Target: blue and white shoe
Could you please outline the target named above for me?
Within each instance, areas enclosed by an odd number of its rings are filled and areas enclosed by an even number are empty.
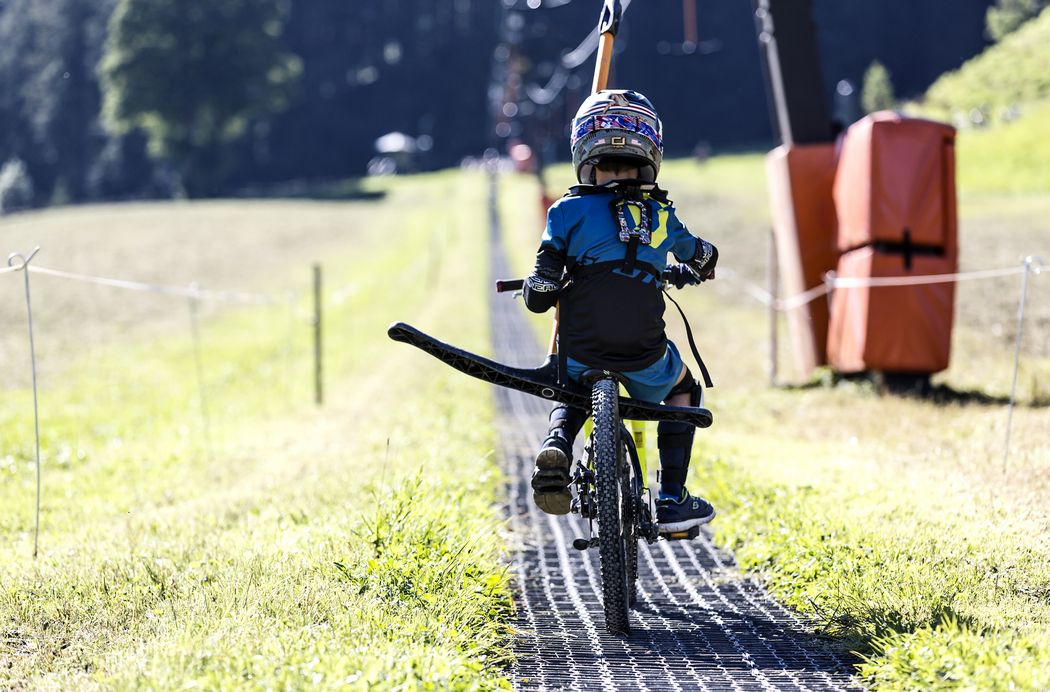
[[[660,534],[680,533],[710,522],[716,515],[715,510],[711,504],[701,497],[691,495],[688,490],[683,488],[682,495],[679,499],[663,498],[656,500],[657,519]]]

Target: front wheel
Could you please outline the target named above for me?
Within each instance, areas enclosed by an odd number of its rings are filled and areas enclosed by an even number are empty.
[[[628,616],[630,595],[627,544],[633,538],[627,513],[629,499],[622,479],[624,459],[621,454],[620,425],[618,410],[618,384],[614,379],[608,378],[597,381],[592,387],[592,413],[593,421],[592,444],[596,481],[597,518],[599,526],[599,551],[604,610],[607,630],[616,634],[627,634],[631,631]]]

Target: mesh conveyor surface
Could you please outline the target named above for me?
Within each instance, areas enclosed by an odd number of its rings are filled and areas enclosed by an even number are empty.
[[[513,682],[517,689],[688,690],[810,690],[853,689],[850,659],[807,631],[804,621],[771,598],[762,588],[739,574],[730,556],[714,546],[708,532],[696,540],[639,545],[638,605],[632,613],[633,633],[627,638],[612,636],[604,631],[597,550],[579,552],[571,546],[573,538],[586,536],[587,525],[576,516],[558,517],[545,515],[533,504],[529,482],[535,448],[545,432],[549,404],[519,392],[496,388],[499,417],[499,457],[508,478],[507,499],[511,520],[517,637]],[[541,349],[522,312],[523,306],[505,294],[491,298],[491,327],[495,359],[511,365],[532,366],[541,360]],[[491,204],[491,270],[493,278],[510,278],[501,242],[493,179]]]

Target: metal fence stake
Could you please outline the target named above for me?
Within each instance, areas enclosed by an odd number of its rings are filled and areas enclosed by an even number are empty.
[[[1009,454],[1013,412],[1015,407],[1021,345],[1022,341],[1027,293],[1030,275],[1040,273],[1042,266],[1042,261],[1032,256],[1027,256],[1023,262],[1025,270],[1023,273],[1021,293],[1018,312],[1018,318],[1016,334],[1013,372],[1011,389],[1009,401],[1002,467],[1003,474],[1007,473],[1007,467]]]
[[[38,403],[37,369],[36,364],[30,286],[28,265],[41,249],[38,245],[27,258],[18,253],[11,253],[6,260],[9,267],[17,266],[14,261],[18,260],[18,265],[24,273],[24,281],[26,301],[32,377],[35,447],[36,478],[35,522],[34,531],[33,558],[37,558],[38,554],[40,523],[40,512],[42,477],[40,450],[40,433]]]

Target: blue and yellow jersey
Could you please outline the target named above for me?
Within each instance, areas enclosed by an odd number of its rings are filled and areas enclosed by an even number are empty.
[[[573,195],[562,197],[549,208],[546,227],[541,238],[541,251],[545,245],[566,256],[568,267],[625,259],[628,246],[619,239],[619,227],[611,205],[616,200],[613,192],[599,192],[579,196]],[[676,259],[683,262],[692,258],[696,250],[696,239],[678,218],[672,204],[652,198],[646,193],[645,202],[649,209],[652,228],[651,244],[638,247],[637,260],[652,266],[659,274],[667,267],[668,253],[673,253]],[[628,206],[635,228],[641,222],[639,209]]]
[[[670,203],[646,194],[642,199],[650,214],[651,242],[637,247],[634,271],[623,271],[629,245],[620,239],[620,223],[614,205],[618,197],[610,190],[566,195],[550,207],[539,250],[539,256],[556,256],[573,280],[560,296],[561,323],[560,344],[572,358],[591,366],[626,372],[643,369],[660,359],[666,350],[663,316],[664,306],[659,277],[668,264],[669,253],[682,262],[692,259],[697,251],[698,239],[690,234]],[[641,221],[641,210],[628,204],[629,220],[637,228]]]

